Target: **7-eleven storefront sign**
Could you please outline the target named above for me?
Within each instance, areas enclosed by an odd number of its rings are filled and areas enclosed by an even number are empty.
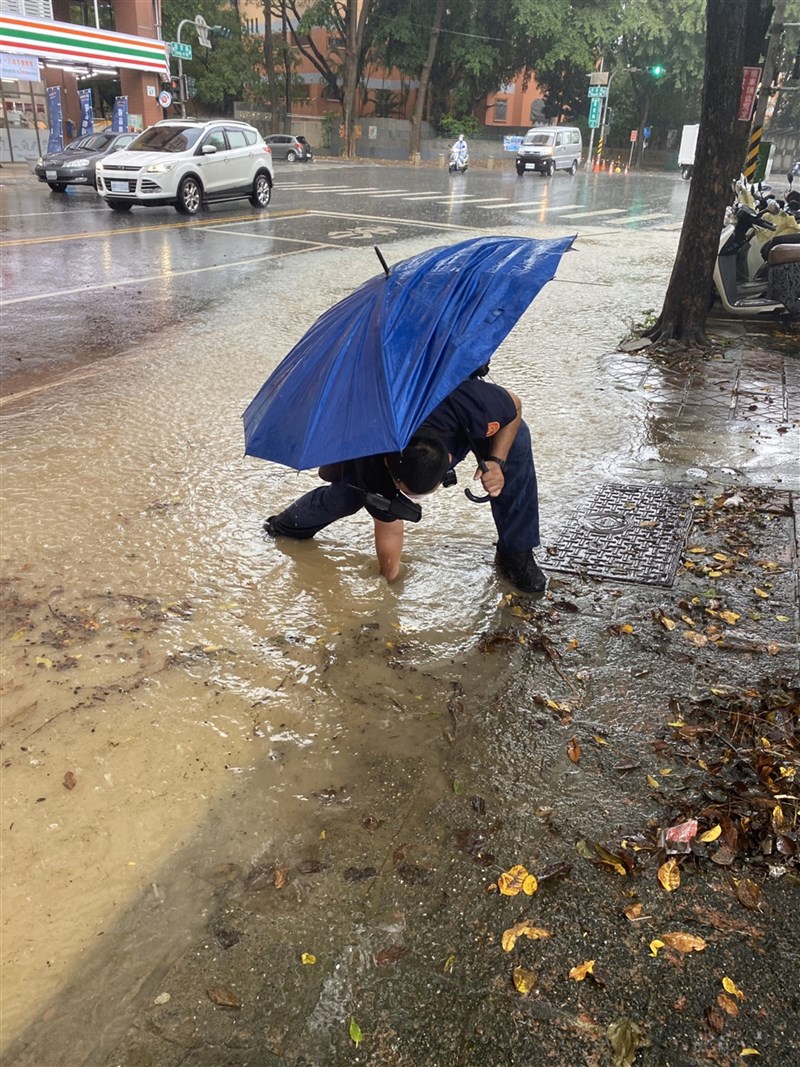
[[[4,14],[0,19],[0,50],[21,55],[32,55],[40,58],[93,65],[143,71],[153,71],[169,79],[169,67],[165,41],[116,33],[90,27]]]

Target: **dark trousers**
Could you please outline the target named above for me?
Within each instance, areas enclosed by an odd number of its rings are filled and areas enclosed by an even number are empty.
[[[501,494],[491,500],[491,507],[498,534],[498,549],[505,553],[525,552],[538,546],[540,541],[539,526],[538,491],[529,430],[524,420],[520,426],[506,461],[505,484]],[[364,492],[344,481],[335,481],[312,490],[272,519],[272,526],[277,533],[298,539],[308,539],[333,522],[355,513],[364,506]],[[466,457],[466,452],[454,457],[454,466]],[[482,449],[488,444],[486,455],[490,454],[490,442],[480,442]],[[476,483],[476,495],[481,495],[482,488]]]

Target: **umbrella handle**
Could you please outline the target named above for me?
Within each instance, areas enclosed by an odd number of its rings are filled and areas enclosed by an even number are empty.
[[[465,496],[471,501],[475,503],[484,503],[490,500],[489,494],[480,496],[473,493],[470,488],[465,488]],[[484,473],[488,468],[486,462],[475,452],[476,457],[479,469]]]

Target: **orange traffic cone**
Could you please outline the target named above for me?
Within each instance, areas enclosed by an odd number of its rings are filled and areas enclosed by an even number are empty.
[[[600,168],[598,159],[596,157],[593,168],[593,172],[595,173],[599,172]]]
[[[604,171],[605,169],[605,160],[601,160],[600,167],[600,171]]]

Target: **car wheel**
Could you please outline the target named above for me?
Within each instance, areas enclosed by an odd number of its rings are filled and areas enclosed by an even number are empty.
[[[548,165],[548,170],[547,172],[550,177],[554,176],[556,169],[556,165],[554,160],[551,160]]]
[[[516,171],[518,176],[524,176],[526,167],[523,163],[522,165],[516,164]]]
[[[199,182],[194,177],[185,177],[181,183],[178,190],[177,199],[175,206],[177,211],[182,214],[191,215],[195,215],[199,211],[202,204],[202,192]]]
[[[569,171],[570,175],[574,176],[577,172],[578,168],[578,164],[577,160],[573,160]]]
[[[263,209],[267,207],[271,198],[271,186],[268,178],[265,173],[259,173],[254,180],[252,193],[250,197],[250,202],[256,209]]]
[[[291,150],[287,153],[286,158],[287,162],[292,162],[296,161],[298,157],[296,151]]]
[[[62,193],[66,191],[67,187],[67,183],[53,182],[48,182],[49,187],[53,192]]]
[[[118,212],[127,212],[131,210],[132,205],[128,202],[117,200],[109,200],[105,200],[107,205],[111,210]]]

